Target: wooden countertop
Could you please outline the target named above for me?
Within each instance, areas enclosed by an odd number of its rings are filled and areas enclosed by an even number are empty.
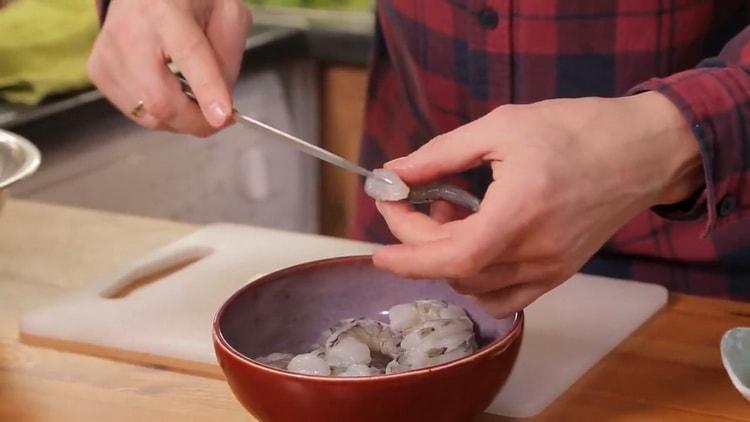
[[[152,368],[27,346],[18,342],[17,322],[21,313],[31,308],[49,303],[65,293],[152,250],[196,230],[192,225],[10,199],[0,214],[0,420],[15,421],[214,421],[243,421],[252,420],[234,399],[225,382]],[[602,361],[535,420],[676,420],[685,421],[750,420],[750,406],[732,386],[721,364],[718,346],[721,335],[731,327],[750,324],[750,304],[677,295],[671,295],[667,310],[655,317]],[[506,419],[484,414],[479,421],[500,421]]]

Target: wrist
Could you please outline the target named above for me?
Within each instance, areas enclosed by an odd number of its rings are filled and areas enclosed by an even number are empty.
[[[649,179],[641,182],[649,189],[648,206],[674,204],[690,198],[704,183],[702,159],[697,141],[687,121],[675,105],[663,95],[653,90],[635,96],[621,98],[627,111],[624,124],[634,128],[635,141],[639,146],[642,163],[650,163],[653,169],[643,172]],[[635,159],[639,159],[637,154]]]

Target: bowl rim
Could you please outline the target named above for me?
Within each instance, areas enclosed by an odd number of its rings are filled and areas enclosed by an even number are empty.
[[[268,273],[256,279],[250,281],[235,292],[224,302],[215,315],[212,328],[212,336],[215,344],[221,348],[234,359],[259,370],[299,380],[336,383],[341,381],[354,382],[371,382],[375,380],[395,379],[413,377],[433,372],[442,371],[496,354],[504,352],[517,338],[520,334],[524,323],[524,310],[516,311],[513,316],[513,324],[506,334],[498,338],[476,352],[458,359],[441,364],[392,374],[381,374],[369,376],[338,377],[318,375],[301,374],[285,370],[261,363],[244,355],[229,344],[220,329],[220,321],[228,307],[242,294],[260,283],[267,283],[285,276],[311,268],[329,264],[338,265],[349,263],[367,261],[372,262],[372,255],[353,255],[315,260],[301,263]]]
[[[750,327],[742,326],[737,326],[725,331],[720,341],[720,352],[722,360],[722,363],[734,387],[748,400],[750,400],[750,387],[744,383],[737,373],[735,369],[734,361],[730,359],[726,349],[732,347],[728,345],[729,337],[739,332],[750,332]]]
[[[27,177],[35,172],[41,164],[41,154],[38,148],[29,140],[17,134],[0,128],[0,143],[8,143],[20,147],[25,153],[26,159],[16,173],[4,180],[0,179],[0,189],[6,188],[16,182]]]

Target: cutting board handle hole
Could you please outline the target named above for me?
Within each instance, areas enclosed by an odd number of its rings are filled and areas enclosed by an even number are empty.
[[[180,271],[200,261],[213,253],[213,248],[198,247],[183,250],[157,260],[140,265],[128,271],[114,283],[107,288],[101,291],[99,295],[106,299],[122,299],[156,282]]]

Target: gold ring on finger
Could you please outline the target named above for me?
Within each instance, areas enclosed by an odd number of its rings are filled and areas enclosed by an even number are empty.
[[[143,100],[139,100],[137,104],[130,112],[131,115],[136,118],[139,118],[144,115],[145,107]]]

